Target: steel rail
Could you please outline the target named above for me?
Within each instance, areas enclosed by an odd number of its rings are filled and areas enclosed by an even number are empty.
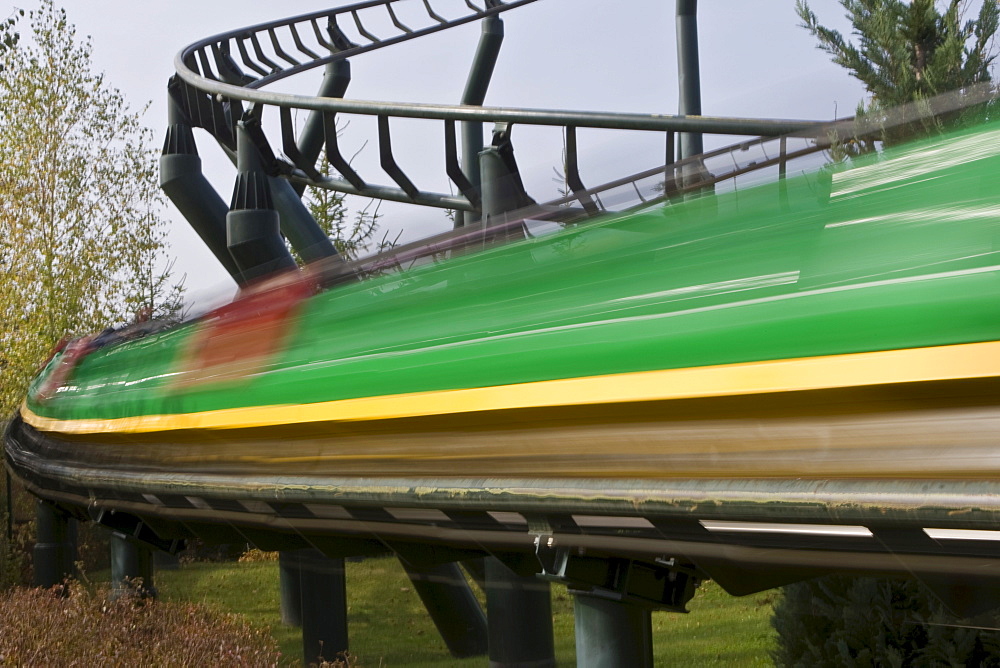
[[[319,177],[314,165],[305,163],[299,150],[283,151],[287,159],[273,156],[269,172],[295,182],[354,195],[476,213],[481,203],[456,162],[454,140],[448,133],[456,122],[561,127],[570,135],[578,128],[666,132],[668,148],[674,145],[674,133],[704,133],[773,137],[794,133],[819,137],[821,123],[792,119],[760,119],[475,106],[458,104],[419,104],[303,95],[263,89],[274,82],[358,55],[499,14],[536,0],[486,0],[482,8],[468,1],[460,9],[463,15],[448,19],[435,12],[428,0],[423,1],[423,27],[403,25],[392,6],[400,0],[368,0],[339,7],[268,22],[207,37],[184,48],[175,57],[177,85],[174,93],[195,124],[206,129],[231,150],[235,141],[235,124],[245,105],[259,117],[266,107],[278,107],[283,114],[281,146],[295,145],[294,131],[287,119],[291,109],[320,113],[328,134],[338,114],[375,116],[379,123],[378,145],[383,169],[396,184],[381,186],[359,175],[335,152],[327,158],[344,178]],[[389,119],[400,118],[445,121],[446,173],[460,195],[424,191],[396,165],[390,146]],[[579,174],[575,142],[567,158],[573,192],[587,200],[589,215],[600,213],[600,206],[591,202]],[[396,33],[382,38],[371,32],[361,17],[383,8]],[[275,143],[260,133],[262,155],[274,156],[269,144]],[[337,22],[339,17],[356,29],[357,37],[349,37]],[[336,138],[327,137],[328,147],[336,147]],[[311,33],[308,46],[302,39]]]
[[[339,60],[483,18],[528,4],[537,0],[517,0],[492,6],[478,13],[433,26],[433,30],[415,31],[367,45],[356,45],[334,54],[280,70],[243,86],[225,83],[195,71],[188,65],[201,49],[260,32],[272,32],[277,28],[339,15],[377,6],[388,6],[400,0],[371,0],[338,8],[260,24],[219,34],[199,41],[181,50],[174,59],[175,70],[182,80],[200,91],[211,95],[253,103],[335,113],[460,121],[501,122],[522,124],[632,130],[704,132],[719,134],[758,136],[774,136],[807,131],[820,126],[819,122],[797,119],[763,119],[573,111],[562,110],[406,103],[325,98],[260,90],[261,86]]]

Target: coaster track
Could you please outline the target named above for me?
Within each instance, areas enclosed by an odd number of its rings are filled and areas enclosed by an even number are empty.
[[[230,151],[236,151],[236,122],[245,116],[243,107],[256,122],[272,107],[280,114],[280,139],[271,140],[258,130],[253,139],[269,163],[268,170],[302,184],[373,198],[479,213],[480,197],[459,165],[456,123],[485,123],[527,126],[553,126],[561,128],[566,138],[566,180],[579,204],[594,214],[593,195],[609,188],[632,187],[637,202],[650,201],[638,184],[663,170],[658,169],[587,191],[579,174],[576,135],[577,128],[598,128],[662,133],[668,161],[673,162],[676,132],[693,132],[772,137],[798,132],[811,139],[822,125],[811,121],[703,117],[482,107],[467,105],[432,105],[342,99],[348,80],[343,79],[318,97],[266,91],[267,85],[318,68],[335,66],[355,56],[500,14],[536,0],[488,1],[480,8],[474,2],[454,3],[467,11],[447,19],[436,12],[429,1],[408,4],[408,9],[423,8],[421,24],[402,25],[394,9],[400,0],[374,0],[240,29],[208,38],[182,49],[175,60],[176,74],[169,91],[194,126],[204,128]],[[407,118],[442,121],[444,168],[458,196],[422,190],[396,163],[392,150],[391,120]],[[338,115],[376,116],[379,131],[371,143],[378,147],[381,165],[394,184],[380,185],[357,173],[338,147],[336,125]],[[724,179],[746,167],[749,144],[740,144],[704,157],[743,152],[742,164],[727,165],[715,178]],[[321,148],[339,177],[322,177],[315,163]],[[294,110],[314,112],[297,138],[293,120]],[[784,142],[773,147],[768,156],[784,163]],[[378,38],[366,27],[376,22],[391,34]],[[438,170],[441,166],[425,165],[420,174]],[[554,155],[553,164],[563,163],[562,156]]]
[[[732,388],[676,397],[650,397],[561,404],[539,387],[539,405],[380,415],[369,427],[356,417],[313,423],[181,424],[194,410],[159,430],[136,427],[144,418],[166,424],[174,415],[131,415],[93,421],[45,418],[25,408],[6,433],[8,463],[36,494],[77,517],[96,520],[164,549],[175,549],[178,539],[245,540],[270,550],[321,544],[329,554],[405,553],[430,547],[457,557],[497,553],[533,573],[642,604],[682,610],[695,579],[711,577],[733,594],[743,594],[830,572],[917,575],[948,597],[952,584],[973,582],[984,591],[1000,586],[1000,558],[995,548],[1000,518],[1000,486],[993,474],[997,382],[994,339],[913,346],[922,355],[940,354],[951,375],[907,376],[908,362],[876,347],[835,355],[727,366],[721,373],[766,379],[744,392]],[[181,50],[169,88],[176,113],[172,124],[203,128],[238,162],[248,140],[257,151],[263,172],[301,192],[305,186],[468,213],[471,219],[460,229],[361,261],[313,264],[326,287],[474,247],[524,225],[524,219],[552,216],[566,226],[612,211],[627,212],[685,202],[684,194],[773,170],[783,185],[790,161],[814,158],[830,147],[830,137],[868,136],[879,128],[807,122],[396,103],[343,99],[349,79],[346,59],[471,22],[491,19],[534,0],[466,2],[444,17],[441,0],[408,3],[405,17],[397,0],[373,0],[215,35]],[[565,136],[567,196],[539,205],[531,203],[490,220],[483,192],[460,159],[459,123],[480,127],[495,123],[494,145],[510,145],[511,127],[529,125],[559,127]],[[575,132],[581,127],[650,133],[665,145],[665,164],[594,187],[583,185]],[[441,165],[425,165],[415,178],[401,170],[393,152],[392,121],[405,118],[437,121],[441,130],[443,169],[458,195],[428,191],[417,184]],[[337,136],[338,118],[376,116],[381,175],[362,174],[342,155]],[[784,362],[808,363],[819,358],[830,378],[839,378],[837,369],[882,368],[888,374],[871,380],[829,381],[780,382]],[[675,151],[678,132],[755,136],[736,145],[681,159]],[[327,72],[318,96],[270,91],[270,85],[318,68]],[[332,464],[314,451],[339,428],[358,450]],[[743,290],[776,288],[799,268],[763,275],[778,283],[745,287],[721,281],[706,284],[715,296]],[[220,435],[244,434],[254,452],[211,451]],[[932,274],[939,281],[988,273],[995,266],[962,267]],[[192,150],[178,134],[168,136],[166,155]],[[598,452],[597,440],[624,440],[619,454]],[[656,572],[659,589],[626,576],[639,572]],[[563,464],[567,449],[590,447],[571,467]],[[896,122],[916,122],[927,106],[901,114]],[[840,294],[843,285],[793,295]],[[278,131],[269,134],[262,119],[276,114]],[[339,176],[323,176],[321,153]],[[770,291],[750,305],[786,298]],[[693,371],[710,376],[718,363],[706,363]],[[495,451],[519,444],[516,455],[499,457]],[[955,106],[946,99],[930,111],[941,114]],[[301,128],[295,124],[295,111],[310,112]],[[274,297],[248,290],[249,299]]]

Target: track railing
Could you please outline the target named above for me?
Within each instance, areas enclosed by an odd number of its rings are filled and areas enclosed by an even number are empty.
[[[219,34],[186,47],[175,59],[177,75],[171,82],[170,93],[193,125],[208,130],[229,152],[236,149],[236,125],[241,119],[249,128],[270,172],[295,182],[345,193],[461,211],[480,212],[480,194],[459,163],[457,122],[560,127],[565,135],[565,159],[555,156],[554,164],[565,162],[567,185],[588,213],[597,213],[601,206],[592,200],[580,174],[576,130],[584,127],[662,133],[668,163],[673,161],[676,132],[696,132],[729,135],[775,136],[813,130],[819,125],[809,121],[726,118],[502,108],[461,105],[409,104],[345,99],[336,95],[308,96],[265,90],[270,84],[319,67],[333,67],[354,56],[492,16],[529,3],[535,0],[487,0],[480,6],[470,0],[426,0],[403,3],[398,0],[372,0]],[[393,153],[392,120],[410,118],[441,121],[444,171],[457,194],[439,193],[420,187],[418,178],[403,172]],[[360,174],[343,154],[337,141],[337,118],[347,115],[376,116],[380,168],[392,183],[379,185],[374,177]],[[281,136],[268,137],[260,121],[267,113],[278,113]],[[321,147],[337,176],[325,176],[316,163]],[[314,112],[303,130],[294,127],[295,110]],[[440,164],[421,167],[420,175],[438,172]]]

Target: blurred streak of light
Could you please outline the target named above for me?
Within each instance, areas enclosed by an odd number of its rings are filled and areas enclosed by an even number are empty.
[[[968,540],[991,541],[1000,541],[1000,530],[977,530],[955,529],[940,529],[926,528],[922,530],[930,538],[936,540]]]
[[[826,535],[865,537],[873,537],[872,532],[863,526],[839,525],[796,524],[790,523],[770,523],[703,520],[699,522],[709,531],[732,532],[784,533],[791,534]]]

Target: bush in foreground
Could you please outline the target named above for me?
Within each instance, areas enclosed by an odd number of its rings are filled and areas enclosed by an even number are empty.
[[[82,586],[73,586],[65,597],[58,587],[51,590],[15,588],[0,595],[0,665],[108,665],[205,666],[209,665],[276,666],[281,655],[267,630],[255,629],[233,616],[216,613],[198,605],[146,601],[128,595],[111,601],[106,591],[92,593]]]
[[[778,646],[773,655],[776,665],[782,667],[849,666],[1000,666],[1000,634],[996,631],[998,615],[988,615],[989,621],[970,624],[950,614],[928,588],[915,581],[839,576],[830,576],[786,586],[771,619],[778,636]]]

